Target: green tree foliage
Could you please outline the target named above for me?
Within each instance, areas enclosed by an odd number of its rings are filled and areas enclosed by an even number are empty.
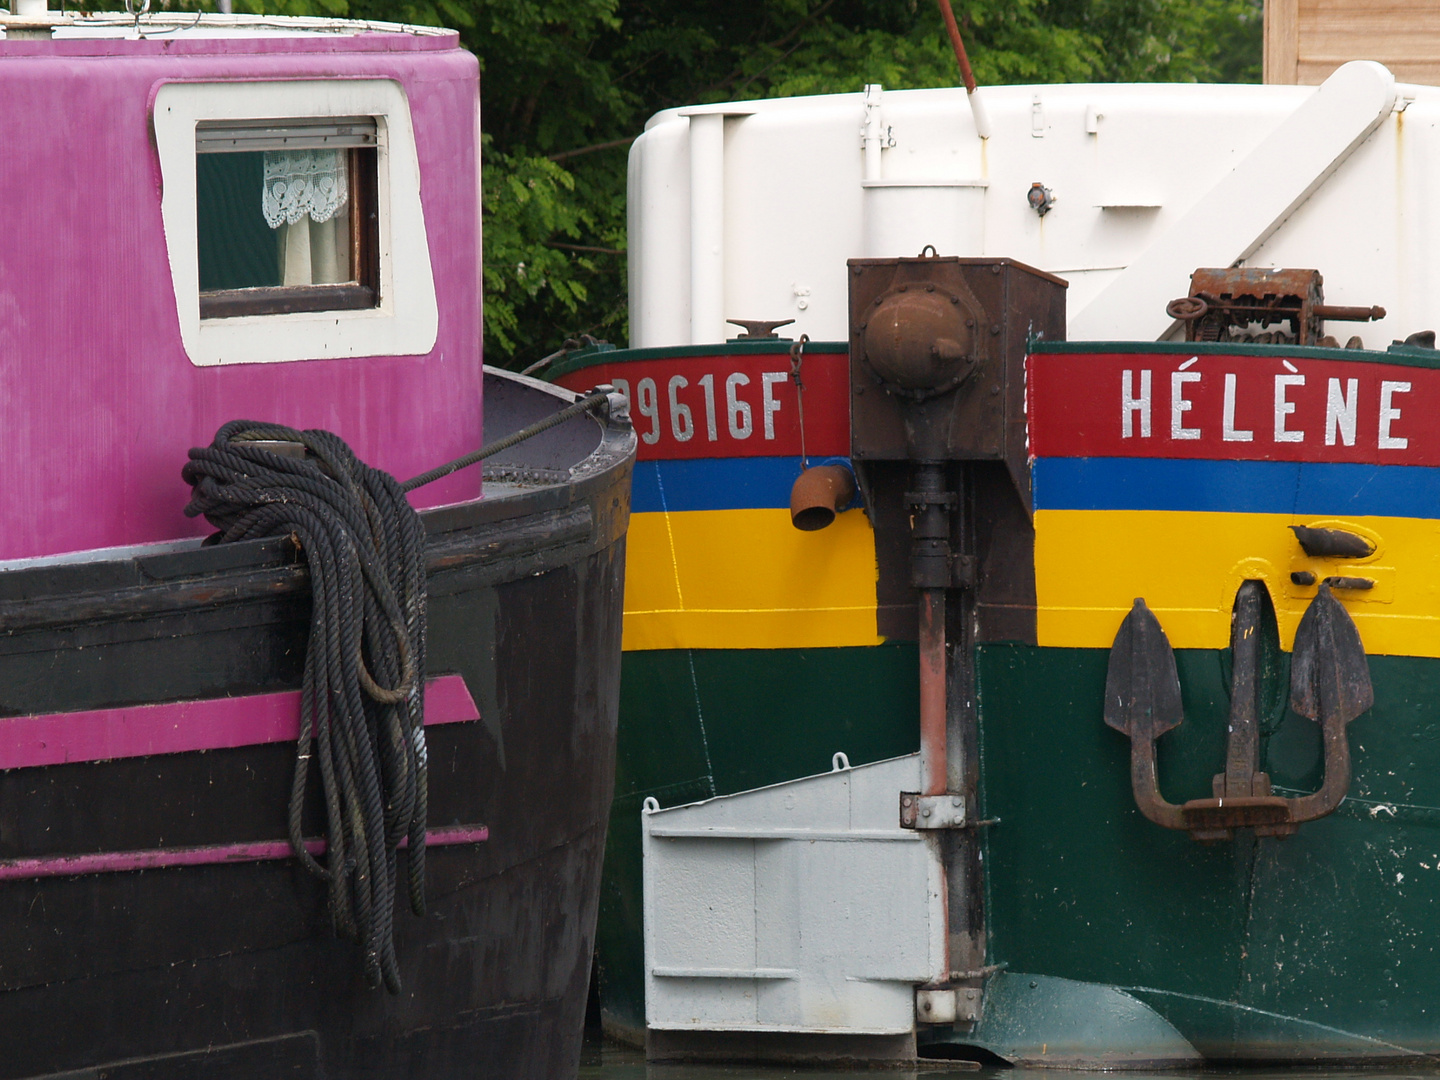
[[[565,338],[585,332],[623,342],[626,337],[625,224],[625,147],[659,109],[691,103],[855,91],[871,81],[895,89],[956,85],[956,62],[934,0],[652,0],[474,0],[477,19],[464,38],[480,57],[490,154],[486,165],[487,355],[492,362],[521,366],[556,349]],[[1094,81],[1259,81],[1261,0],[953,0],[975,73],[982,84]],[[503,181],[523,177],[523,190]]]
[[[483,64],[486,360],[519,368],[557,348],[564,339],[586,333],[621,341],[627,337],[625,241],[626,148],[650,114],[689,103],[856,91],[868,82],[899,89],[957,85],[957,67],[934,0],[576,0],[233,0],[236,11],[335,15],[454,26]],[[1098,81],[1259,81],[1262,0],[952,0],[980,84]],[[210,8],[216,0],[166,0],[176,6]]]

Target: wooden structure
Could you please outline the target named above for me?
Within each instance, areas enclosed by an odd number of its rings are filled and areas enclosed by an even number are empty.
[[[1266,83],[1318,85],[1345,61],[1364,59],[1385,64],[1400,81],[1433,85],[1440,84],[1440,0],[1265,0],[1263,78]]]

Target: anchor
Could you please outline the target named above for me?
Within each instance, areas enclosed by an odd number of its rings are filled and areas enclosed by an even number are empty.
[[[1226,768],[1213,778],[1213,797],[1173,805],[1159,793],[1155,740],[1184,721],[1180,687],[1174,652],[1157,618],[1139,597],[1119,628],[1110,654],[1103,715],[1106,724],[1131,738],[1131,784],[1137,806],[1147,819],[1166,828],[1188,831],[1194,840],[1207,843],[1231,839],[1235,828],[1252,828],[1258,836],[1288,837],[1303,823],[1331,814],[1344,798],[1350,783],[1350,758],[1346,727],[1373,704],[1373,691],[1364,650],[1354,621],[1323,582],[1297,628],[1291,665],[1290,706],[1296,713],[1320,724],[1324,749],[1324,780],[1318,791],[1295,799],[1272,795],[1269,775],[1259,770],[1259,721],[1257,701],[1260,661],[1260,630],[1266,596],[1262,582],[1246,580],[1237,593],[1232,629],[1233,671]]]

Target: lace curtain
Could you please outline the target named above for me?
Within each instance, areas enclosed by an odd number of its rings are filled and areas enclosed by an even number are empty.
[[[345,151],[336,150],[300,150],[296,151],[267,151],[264,155],[263,213],[271,229],[278,229],[282,223],[294,225],[307,215],[316,223],[328,222],[348,200],[348,182]]]
[[[348,215],[338,213],[348,200],[347,151],[340,150],[265,151],[262,208],[266,223],[277,232],[282,282],[286,286],[343,282],[351,280]]]

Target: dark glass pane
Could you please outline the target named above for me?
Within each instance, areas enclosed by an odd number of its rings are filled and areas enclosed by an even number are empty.
[[[263,152],[197,154],[197,220],[200,291],[273,286],[282,284],[277,233],[268,226],[262,212]]]

